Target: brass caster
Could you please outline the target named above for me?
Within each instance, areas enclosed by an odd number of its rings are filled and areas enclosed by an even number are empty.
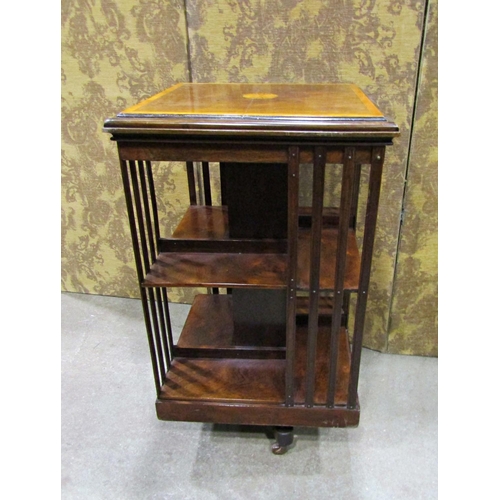
[[[272,453],[276,455],[282,455],[286,453],[290,448],[293,442],[293,427],[277,427],[274,429],[274,433],[276,441],[272,446]]]
[[[272,453],[276,455],[282,455],[286,453],[288,451],[289,447],[287,446],[280,446],[279,443],[274,443],[272,446]]]

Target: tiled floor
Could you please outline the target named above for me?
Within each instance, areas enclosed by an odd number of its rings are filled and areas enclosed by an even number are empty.
[[[317,429],[295,428],[295,447],[283,456],[274,456],[270,450],[272,439],[264,429],[206,424],[158,421],[155,412],[155,392],[143,322],[141,305],[138,300],[75,294],[62,294],[62,499],[183,499],[223,500],[248,499],[437,499],[437,359],[382,354],[364,349],[359,389],[362,410],[360,427],[351,429]],[[189,306],[172,305],[174,327],[179,333]]]

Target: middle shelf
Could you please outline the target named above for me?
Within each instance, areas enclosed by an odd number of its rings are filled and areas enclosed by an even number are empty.
[[[249,252],[241,251],[227,251],[228,245],[236,241],[240,250],[245,248],[245,240],[232,240],[228,237],[227,224],[227,214],[224,207],[191,206],[171,238],[161,240],[169,243],[171,248],[179,245],[191,251],[168,251],[160,252],[142,284],[146,287],[162,286],[167,287],[212,287],[285,289],[286,285],[287,253],[256,252],[252,242],[248,242]],[[329,291],[334,289],[338,231],[337,227],[326,224],[321,234],[320,290]],[[299,227],[298,234],[297,283],[299,290],[309,290],[311,234],[311,230],[307,227]],[[350,229],[348,233],[347,255],[344,284],[344,290],[354,291],[358,288],[360,269],[360,256],[354,230]],[[282,240],[264,240],[263,245],[276,248],[280,247]],[[207,251],[207,244],[211,245],[211,251]]]

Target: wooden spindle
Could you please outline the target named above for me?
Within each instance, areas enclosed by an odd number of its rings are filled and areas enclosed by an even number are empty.
[[[126,161],[120,160],[122,177],[131,234],[140,292],[142,306],[151,359],[154,379],[157,395],[159,395],[161,390],[160,375],[158,367],[156,351],[149,312],[148,301],[146,291],[141,285],[145,275],[145,271],[142,263],[136,219],[134,208],[134,203],[130,184],[129,169]],[[129,162],[130,167],[133,162]]]
[[[306,370],[306,392],[305,403],[307,407],[312,407],[314,403],[315,375],[317,342],[319,311],[319,302],[320,266],[322,231],[322,221],[326,156],[326,148],[322,147],[317,147],[314,153],[313,178],[312,218],[311,227],[310,270],[308,325],[307,357]]]
[[[336,377],[338,354],[338,346],[341,322],[342,306],[344,299],[344,286],[345,272],[347,257],[347,249],[348,235],[351,213],[351,204],[353,189],[354,174],[355,166],[354,162],[355,150],[353,147],[347,147],[344,152],[340,209],[335,272],[334,293],[334,302],[332,316],[329,369],[327,397],[327,407],[332,408],[335,403]]]
[[[195,180],[194,167],[193,162],[188,161],[186,164],[186,168],[188,183],[189,196],[191,205],[196,205],[197,203],[196,189],[195,184]]]
[[[294,391],[295,355],[296,333],[296,309],[297,287],[297,265],[298,243],[298,210],[299,188],[299,148],[295,146],[289,148],[288,169],[288,230],[287,257],[288,261],[287,270],[287,289],[286,354],[285,391],[285,405],[289,407],[294,406]]]
[[[370,276],[379,199],[381,183],[385,149],[384,147],[374,147],[372,151],[372,158],[370,172],[368,199],[367,203],[361,260],[360,280],[359,282],[357,303],[353,336],[353,342],[349,383],[348,401],[347,408],[355,408],[357,403],[357,392],[365,317]]]
[[[204,197],[204,201],[206,206],[212,206],[211,188],[210,181],[209,162],[202,162],[203,185]]]
[[[133,190],[135,205],[136,218],[139,230],[140,240],[142,253],[145,269],[149,272],[151,262],[149,256],[151,251],[148,247],[148,242],[152,235],[150,231],[152,223],[148,223],[146,214],[148,213],[147,203],[147,199],[141,199],[141,187],[139,181],[141,178],[141,161],[138,168],[135,161],[130,161],[130,172]],[[151,317],[153,329],[155,345],[155,353],[158,361],[159,377],[162,382],[164,381],[166,372],[164,351],[162,347],[160,326],[154,293],[154,289],[149,289],[148,292],[149,297],[148,306],[149,313]]]

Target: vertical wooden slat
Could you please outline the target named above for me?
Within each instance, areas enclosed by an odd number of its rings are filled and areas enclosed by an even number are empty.
[[[172,328],[169,307],[168,297],[168,293],[167,288],[163,287],[161,290],[164,307],[164,312],[167,329],[167,337],[168,353],[169,361],[171,362],[173,358],[173,345],[174,345],[173,341]],[[169,365],[170,367],[170,362]]]
[[[149,298],[149,304],[151,312],[154,335],[158,360],[158,364],[160,371],[160,378],[163,384],[165,382],[167,369],[170,367],[170,361],[167,353],[167,356],[163,347],[164,344],[166,347],[166,338],[165,340],[165,344],[162,343],[162,333],[165,332],[162,306],[161,305],[161,298],[158,299],[159,295],[159,290],[157,289],[148,288]]]
[[[359,195],[361,172],[361,164],[356,163],[354,168],[353,187],[352,191],[351,208],[351,213],[350,218],[349,227],[356,231],[357,223],[357,218]],[[342,308],[343,312],[342,326],[347,328],[349,321],[351,291],[344,291],[343,304]]]
[[[361,164],[356,164],[354,168],[354,173],[353,186],[351,206],[351,214],[350,227],[356,230],[359,193],[360,182],[361,172]]]
[[[167,372],[170,368],[171,364],[171,352],[172,352],[167,335],[167,325],[166,318],[170,319],[169,318],[169,314],[167,315],[164,309],[165,307],[168,312],[168,303],[162,301],[162,290],[159,288],[155,288],[156,304],[158,311],[158,316],[160,328],[161,341],[163,348],[160,350],[163,355],[164,362]],[[166,375],[166,373],[162,373],[163,379]]]
[[[344,152],[339,225],[335,272],[334,295],[334,302],[332,314],[330,353],[327,400],[327,407],[332,408],[335,403],[336,376],[338,356],[338,341],[341,323],[342,306],[344,299],[344,285],[345,271],[347,256],[347,245],[349,226],[351,214],[351,204],[353,189],[354,173],[355,167],[354,162],[355,148],[351,147],[347,147]]]
[[[141,257],[133,200],[130,184],[129,174],[129,170],[125,161],[121,160],[120,162],[125,196],[131,234],[137,273],[145,323],[152,365],[155,384],[157,395],[159,395],[161,387],[155,346],[153,336],[146,291],[141,285],[145,275]]]
[[[227,172],[227,168],[223,162],[222,161],[219,165],[220,188],[221,198],[221,205],[227,205],[226,183]]]
[[[156,196],[154,185],[154,181],[152,169],[152,165],[150,161],[145,161],[146,167],[147,175],[152,207],[154,224],[154,231],[156,240],[158,246],[158,241],[160,237],[160,232],[158,212]]]
[[[346,290],[345,290],[343,295],[342,314],[342,321],[341,326],[346,327],[348,326],[348,320],[350,309],[350,301],[351,295],[350,291]]]
[[[189,194],[190,202],[191,205],[196,205],[197,203],[195,180],[194,167],[193,162],[186,162],[186,167],[188,183]]]
[[[150,197],[148,191],[148,186],[146,180],[146,175],[144,163],[143,161],[137,161],[140,182],[140,186],[142,197],[142,201],[144,216],[146,223],[145,230],[147,235],[149,246],[149,252],[150,262],[153,263],[156,258],[157,242],[154,234],[150,203]]]
[[[204,195],[204,201],[206,206],[212,206],[211,188],[210,179],[209,162],[202,162],[203,185]],[[212,294],[219,294],[219,288],[211,288]]]
[[[222,161],[219,165],[220,190],[221,201],[221,205],[223,206],[227,206],[226,182],[226,176],[227,168],[223,162]],[[231,288],[226,288],[226,292],[229,296],[233,293]]]
[[[296,288],[297,278],[298,224],[299,175],[299,148],[295,146],[289,147],[288,170],[288,241],[287,256],[288,260],[287,293],[286,348],[285,400],[285,405],[289,407],[294,406],[294,375],[296,332],[296,300],[297,292]]]
[[[148,223],[146,215],[148,211],[146,204],[148,199],[141,199],[141,189],[139,185],[139,178],[141,178],[141,162],[139,162],[139,173],[135,162],[130,160],[130,174],[132,182],[136,213],[143,259],[146,273],[149,272],[151,262],[149,256],[151,251],[148,247],[148,242],[151,240],[147,231],[152,228]],[[166,373],[164,358],[165,359],[161,341],[161,335],[155,298],[153,289],[149,289],[148,293],[149,297],[148,305],[150,310],[153,328],[157,359],[160,372],[160,379],[163,383]]]
[[[145,271],[142,262],[137,228],[135,216],[134,205],[130,183],[129,170],[126,161],[120,160],[122,179],[129,221],[132,239],[132,243],[134,254],[139,285],[141,285],[145,275]]]
[[[147,274],[150,269],[150,254],[148,246],[148,241],[144,224],[144,218],[140,195],[136,161],[129,161],[129,165],[130,177],[132,185],[136,218],[138,229],[139,240],[141,249],[141,255],[144,266],[144,273]]]
[[[203,183],[204,195],[204,199],[205,205],[210,206],[212,206],[211,188],[210,184],[210,180],[209,163],[207,162],[202,162]]]
[[[151,263],[155,262],[157,251],[158,240],[155,237],[155,231],[153,227],[153,223],[154,215],[151,214],[152,208],[150,203],[153,194],[151,192],[151,183],[147,183],[146,168],[142,161],[138,161],[138,167],[143,206],[144,215],[146,222],[146,228],[149,244]],[[161,295],[161,290],[156,288],[153,295],[153,289],[149,293],[150,295],[152,312],[158,319],[160,332],[157,339],[162,341],[158,346],[158,356],[162,357],[167,370],[170,368],[170,351],[167,339],[165,317]],[[162,373],[162,378],[166,376]]]
[[[167,369],[169,369],[171,364],[173,348],[172,331],[169,309],[167,292],[166,289],[162,289],[161,294],[157,291],[157,301],[161,306],[162,302],[164,307],[160,307],[160,314],[163,324],[166,325],[166,339],[165,336],[164,328],[162,328],[162,333],[164,345],[167,348],[165,353]],[[153,215],[154,232],[156,243],[156,247],[158,250],[158,243],[160,236],[159,221],[154,181],[151,162],[146,160],[145,164],[152,211]]]
[[[370,173],[368,199],[367,203],[361,262],[360,280],[358,290],[358,294],[354,328],[348,398],[348,408],[355,408],[357,400],[357,394],[364,325],[372,259],[380,190],[383,166],[385,151],[385,147],[374,147],[372,151],[372,157]]]
[[[227,206],[226,180],[227,176],[227,169],[226,165],[222,162],[220,162],[219,165],[220,188],[221,198],[221,206]],[[226,288],[226,292],[229,296],[233,293],[231,288]]]
[[[309,304],[308,319],[307,361],[306,368],[306,392],[305,403],[307,407],[312,407],[314,403],[315,375],[317,341],[319,308],[319,295],[321,244],[322,220],[326,156],[326,148],[322,147],[317,147],[314,151],[313,178],[312,220],[311,229],[310,270]]]

